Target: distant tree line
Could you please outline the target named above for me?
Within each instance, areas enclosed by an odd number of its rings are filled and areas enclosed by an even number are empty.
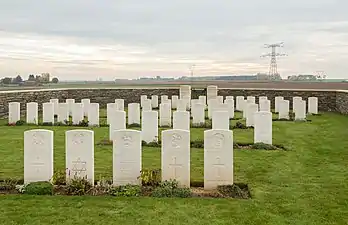
[[[23,80],[23,79],[20,75],[16,75],[18,76],[12,78],[10,77],[5,77],[1,79],[0,80],[0,84],[3,85],[11,85],[9,84],[18,85],[37,85],[51,83],[57,83],[59,82],[58,78],[55,77],[50,80],[50,74],[48,73],[42,73],[41,75],[37,75],[31,74],[29,75],[27,80]]]

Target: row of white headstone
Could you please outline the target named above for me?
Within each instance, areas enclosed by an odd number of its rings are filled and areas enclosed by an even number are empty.
[[[220,185],[226,185],[233,184],[233,132],[228,130],[204,130],[204,189],[213,189]],[[134,130],[120,130],[113,132],[113,184],[117,186],[129,184],[140,184],[139,179],[142,163],[141,132]],[[54,136],[53,131],[40,129],[24,131],[24,182],[28,183],[42,181],[49,181],[53,175]],[[161,164],[162,180],[176,179],[181,186],[190,187],[190,132],[185,130],[175,129],[162,131]],[[94,184],[94,132],[90,130],[70,130],[66,132],[66,178],[67,180],[77,177],[84,178]]]

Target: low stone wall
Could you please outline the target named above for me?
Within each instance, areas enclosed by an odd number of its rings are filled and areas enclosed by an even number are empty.
[[[6,91],[0,92],[0,116],[6,116],[8,113],[8,106],[9,102],[21,102],[21,110],[25,110],[26,103],[31,102],[38,102],[41,110],[41,104],[54,98],[58,98],[60,102],[65,102],[65,99],[70,98],[75,99],[78,103],[82,98],[87,98],[91,99],[91,102],[98,102],[103,108],[107,103],[114,102],[114,99],[119,98],[125,99],[125,104],[136,102],[140,102],[140,96],[145,95],[149,96],[154,95],[168,95],[169,99],[173,95],[179,95],[179,89],[177,88],[140,89],[100,89],[85,88],[87,89],[61,89],[39,90],[11,91]],[[285,99],[292,101],[292,97],[299,96],[306,100],[309,97],[313,96],[318,97],[319,107],[319,111],[336,111],[344,114],[348,114],[348,91],[320,90],[295,90],[273,89],[219,89],[218,94],[222,96],[266,96],[272,100],[272,107],[274,107],[274,98],[277,96],[284,96]],[[192,98],[197,98],[201,95],[206,95],[206,89],[192,89]]]

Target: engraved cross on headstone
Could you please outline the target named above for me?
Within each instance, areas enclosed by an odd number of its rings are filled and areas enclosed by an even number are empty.
[[[216,163],[214,164],[213,165],[215,169],[216,175],[216,180],[220,180],[221,176],[221,170],[219,169],[223,169],[225,168],[225,164],[223,163],[221,163],[221,161],[220,157],[216,157]]]
[[[177,170],[178,168],[182,168],[182,164],[178,164],[176,161],[176,157],[173,157],[172,159],[172,163],[168,165],[172,168],[172,174],[173,172],[174,179],[175,179],[179,178],[177,176]]]
[[[72,170],[74,175],[80,176],[83,173],[87,171],[86,166],[86,161],[81,161],[81,160],[79,157],[76,161],[72,161],[73,165],[73,169]]]
[[[42,162],[40,162],[40,158],[38,157],[36,157],[36,160],[38,161],[31,163],[31,166],[35,167],[37,173],[41,172],[40,171],[40,167],[42,167],[46,164]]]

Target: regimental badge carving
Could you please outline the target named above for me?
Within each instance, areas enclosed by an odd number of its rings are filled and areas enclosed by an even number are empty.
[[[132,137],[128,135],[124,135],[122,138],[124,145],[124,147],[129,148],[132,144]]]
[[[176,133],[175,132],[172,136],[171,140],[171,144],[173,148],[180,148],[180,143],[182,139],[182,136]]]
[[[72,161],[73,166],[72,171],[74,176],[79,176],[79,177],[83,176],[87,175],[85,174],[87,170],[86,166],[87,162],[86,161],[82,161],[79,157],[76,161]]]
[[[74,134],[73,139],[73,143],[79,145],[77,144],[81,144],[84,143],[84,139],[85,135],[82,133],[76,133],[78,134]]]
[[[32,137],[32,141],[33,145],[43,145],[44,143],[44,136],[38,132],[35,132]]]
[[[223,147],[225,138],[223,134],[219,133],[217,133],[213,135],[212,146],[213,148],[217,149],[221,149]]]

